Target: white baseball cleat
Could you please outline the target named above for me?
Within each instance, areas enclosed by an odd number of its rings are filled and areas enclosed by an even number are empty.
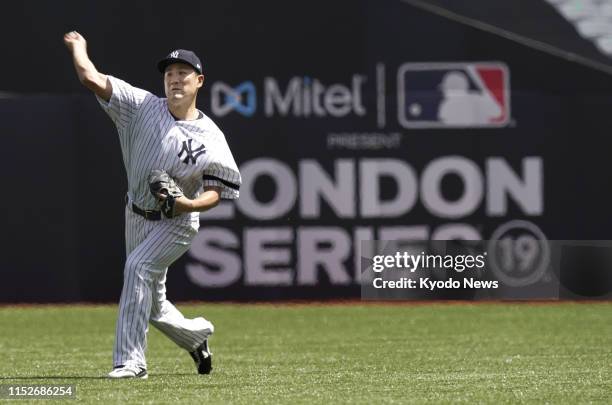
[[[117,366],[108,374],[108,378],[114,379],[123,378],[132,378],[147,379],[148,377],[146,369],[134,366]]]

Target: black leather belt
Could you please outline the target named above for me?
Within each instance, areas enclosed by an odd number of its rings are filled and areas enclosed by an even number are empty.
[[[162,219],[161,211],[149,210],[145,210],[140,208],[132,202],[132,211],[148,220],[157,221]]]

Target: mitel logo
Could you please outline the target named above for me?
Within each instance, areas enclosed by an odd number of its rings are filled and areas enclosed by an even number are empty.
[[[473,63],[406,63],[399,68],[397,77],[398,91],[398,121],[404,128],[442,128],[465,127],[500,127],[508,125],[510,121],[510,97],[508,68],[503,64],[496,62],[477,62]]]
[[[263,79],[263,112],[266,117],[281,116],[308,117],[344,117],[350,114],[361,116],[366,115],[366,110],[363,104],[363,88],[366,77],[361,75],[353,75],[350,84],[346,85],[337,83],[328,85],[323,84],[320,80],[307,77],[293,77],[285,85],[281,85],[275,78],[267,77]],[[231,87],[223,82],[217,82],[212,85],[211,94],[211,108],[213,113],[218,116],[224,116],[231,111],[235,111],[245,116],[251,116],[255,113],[257,104],[255,85],[251,82],[244,82],[235,87]]]
[[[213,113],[218,116],[224,116],[233,110],[245,116],[250,117],[255,113],[257,104],[256,97],[256,91],[255,86],[251,81],[246,81],[233,88],[222,82],[216,82],[212,85],[211,92],[211,108]]]
[[[363,92],[363,85],[366,79],[364,75],[353,75],[350,86],[337,83],[326,86],[321,81],[307,77],[293,77],[287,84],[284,91],[276,79],[269,77],[264,80],[264,95],[265,115],[270,117],[276,114],[283,116],[292,115],[298,117],[307,117],[311,116],[322,117],[328,116],[337,117],[343,117],[352,113],[359,116],[366,114],[362,96]]]

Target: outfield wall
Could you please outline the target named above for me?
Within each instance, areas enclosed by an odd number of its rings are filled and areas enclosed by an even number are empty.
[[[76,26],[88,39],[91,56],[101,70],[159,94],[163,89],[154,62],[174,47],[193,48],[203,59],[206,81],[197,105],[223,128],[244,178],[239,202],[224,204],[202,217],[202,227],[189,252],[175,264],[168,277],[168,296],[175,300],[247,300],[359,298],[359,240],[519,238],[524,235],[547,239],[612,240],[610,143],[612,76],[394,0],[379,2],[315,2],[299,12],[280,2],[270,9],[242,1],[205,6],[193,2],[181,32],[152,31],[151,26],[163,25],[162,2],[155,2],[143,17],[140,8],[125,5],[114,30],[102,23],[118,2],[110,1],[108,9],[71,11],[49,20],[45,4],[34,10],[15,4],[11,7],[37,30],[26,32],[22,43],[38,44],[45,69],[21,48],[9,45],[8,52],[23,63],[18,66],[19,77],[36,78],[15,80],[15,65],[0,65],[1,90],[12,94],[0,99],[0,128],[4,141],[2,167],[8,178],[10,195],[3,199],[5,218],[2,302],[117,301],[120,290],[124,257],[123,214],[126,185],[116,132],[93,98],[80,89],[61,41],[62,32]],[[574,266],[566,277],[549,270],[548,282],[562,281],[559,298],[609,298],[611,288],[591,290],[571,287],[602,281]],[[558,16],[544,8],[543,15],[558,23]],[[134,15],[142,15],[134,25],[129,25]]]

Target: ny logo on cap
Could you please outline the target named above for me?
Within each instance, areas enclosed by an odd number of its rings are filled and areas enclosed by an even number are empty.
[[[179,54],[179,51],[178,50],[176,51],[171,52],[170,56],[173,58],[178,58]]]

